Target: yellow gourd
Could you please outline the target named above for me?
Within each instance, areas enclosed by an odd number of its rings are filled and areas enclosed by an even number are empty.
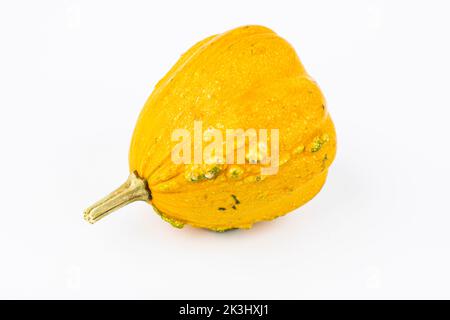
[[[311,199],[319,192],[325,181],[328,168],[334,159],[336,150],[336,138],[334,126],[327,110],[325,100],[316,82],[308,75],[291,45],[268,28],[260,26],[243,26],[219,35],[209,37],[198,43],[185,53],[166,75],[158,82],[140,114],[132,139],[129,156],[129,170],[131,174],[126,182],[114,192],[85,211],[85,219],[93,223],[119,207],[136,200],[148,201],[162,217],[176,227],[181,227],[185,224],[220,231],[236,228],[249,228],[257,221],[270,220],[294,210]],[[262,163],[227,164],[220,160],[207,164],[175,164],[170,155],[174,147],[173,132],[178,129],[186,129],[193,134],[194,121],[201,121],[203,130],[215,128],[224,132],[229,128],[279,129],[279,166],[277,174],[267,175],[261,174]]]

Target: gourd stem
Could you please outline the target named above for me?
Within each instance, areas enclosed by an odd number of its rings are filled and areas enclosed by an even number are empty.
[[[85,210],[84,215],[84,219],[93,224],[114,211],[134,201],[146,201],[151,200],[151,194],[148,188],[146,181],[137,176],[137,174],[133,172],[129,176],[126,182],[121,185],[121,186],[111,193]]]

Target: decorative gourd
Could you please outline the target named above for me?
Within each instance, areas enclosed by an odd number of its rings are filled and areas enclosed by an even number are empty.
[[[126,182],[114,192],[85,211],[85,219],[93,223],[123,205],[138,200],[150,202],[161,217],[176,227],[181,227],[185,224],[220,231],[236,228],[249,228],[257,221],[270,220],[294,210],[311,199],[319,192],[325,181],[328,168],[334,159],[336,150],[336,138],[334,126],[326,108],[325,100],[316,82],[308,75],[292,47],[270,29],[260,26],[243,26],[219,35],[209,37],[198,43],[185,53],[166,75],[159,81],[140,114],[133,134],[129,156],[129,169],[131,174]],[[207,164],[175,164],[171,157],[174,144],[172,137],[174,130],[182,128],[189,130],[193,136],[194,121],[202,121],[203,130],[211,127],[224,131],[228,128],[275,128],[279,129],[279,166],[277,174],[267,175],[261,174],[262,163],[227,164],[220,160]]]

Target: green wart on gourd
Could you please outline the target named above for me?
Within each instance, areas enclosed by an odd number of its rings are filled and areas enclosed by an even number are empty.
[[[327,134],[323,134],[323,135],[319,137],[315,137],[311,145],[310,151],[313,153],[320,151],[322,147],[325,143],[329,141],[329,137]]]
[[[185,179],[191,182],[200,182],[206,180],[211,180],[215,178],[221,173],[222,169],[219,165],[206,165],[201,166],[193,166],[186,170],[185,173]]]
[[[155,211],[161,218],[163,220],[167,222],[173,226],[174,227],[180,229],[184,227],[185,225],[185,223],[181,221],[171,218],[166,215],[154,206],[153,207]]]

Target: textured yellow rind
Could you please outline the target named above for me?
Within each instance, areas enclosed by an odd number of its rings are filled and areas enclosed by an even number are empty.
[[[260,26],[245,26],[201,41],[184,54],[164,78],[159,81],[140,114],[133,136],[130,151],[130,172],[136,171],[139,176],[147,181],[152,194],[152,204],[165,220],[178,227],[187,224],[219,231],[235,228],[249,228],[257,221],[270,220],[294,210],[311,199],[319,192],[325,181],[328,168],[334,159],[336,150],[336,137],[334,127],[326,108],[326,102],[318,86],[307,74],[293,48],[271,30]],[[275,128],[280,130],[280,170],[275,176],[260,176],[260,165],[224,165],[214,169],[207,180],[198,170],[210,170],[186,165],[175,165],[170,157],[173,146],[171,135],[173,130],[183,128],[190,130],[192,135],[194,120],[202,120],[204,129],[212,127],[222,130],[225,137],[225,129]]]

